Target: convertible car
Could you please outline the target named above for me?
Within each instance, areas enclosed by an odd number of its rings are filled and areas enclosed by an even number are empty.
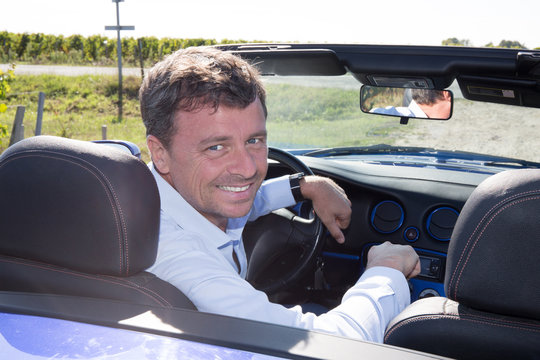
[[[10,147],[0,156],[0,228],[0,350],[14,358],[287,358],[385,358],[540,359],[540,133],[540,51],[491,48],[306,44],[243,44],[218,47],[249,59],[263,73],[268,95],[269,177],[299,172],[330,177],[346,191],[352,203],[352,218],[344,244],[337,244],[326,231],[306,201],[274,212],[245,227],[244,240],[249,260],[247,280],[279,304],[314,303],[330,309],[338,304],[343,294],[363,272],[369,247],[388,241],[412,246],[421,257],[421,274],[410,281],[411,305],[387,326],[384,346],[320,333],[198,312],[187,298],[175,288],[144,271],[155,259],[159,221],[159,199],[154,181],[132,145],[122,150],[103,144],[46,136],[28,138]]]

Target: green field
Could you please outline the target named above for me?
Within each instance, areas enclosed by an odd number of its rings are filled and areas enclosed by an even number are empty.
[[[10,134],[17,106],[21,105],[26,107],[24,120],[25,130],[25,137],[34,136],[36,125],[38,94],[41,91],[46,93],[43,118],[42,134],[59,136],[84,140],[94,140],[102,138],[102,126],[107,125],[107,139],[126,139],[136,143],[146,152],[144,143],[145,131],[141,120],[137,95],[140,84],[140,78],[134,77],[124,77],[123,82],[123,118],[121,122],[117,121],[118,117],[118,79],[114,76],[72,76],[41,75],[37,76],[19,75],[11,85],[12,89],[7,99],[8,109],[5,113],[0,113],[0,124],[7,125]],[[0,139],[0,151],[6,148],[9,143],[9,137]]]
[[[35,134],[37,110],[38,94],[42,90],[46,95],[43,119],[42,134],[85,140],[102,139],[102,125],[107,125],[107,138],[131,140],[141,148],[144,160],[148,160],[147,150],[145,144],[145,130],[141,120],[137,95],[141,79],[137,77],[125,77],[123,83],[123,120],[118,122],[118,79],[114,76],[96,76],[18,75],[12,85],[12,89],[7,99],[8,109],[5,113],[0,113],[0,124],[7,125],[10,134],[17,106],[21,105],[26,107],[24,122],[26,138]],[[267,84],[269,117],[268,126],[270,143],[286,147],[311,146],[339,146],[366,145],[380,143],[380,137],[391,135],[395,138],[404,131],[411,131],[411,127],[401,127],[396,119],[381,117],[370,117],[359,110],[358,101],[358,90],[350,89],[306,87],[302,85],[280,84]],[[7,148],[9,141],[9,136],[0,139],[0,152]]]

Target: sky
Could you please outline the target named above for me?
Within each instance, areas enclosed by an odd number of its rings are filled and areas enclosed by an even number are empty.
[[[453,0],[449,1],[431,0],[333,0],[327,1],[305,0],[275,0],[269,1],[247,0],[126,0],[119,3],[120,15],[120,25],[134,25],[135,31],[122,31],[122,37],[156,36],[154,37],[224,39],[262,40],[276,42],[348,43],[420,45],[441,45],[442,40],[454,37],[469,40],[472,46],[483,46],[491,42],[496,45],[502,40],[518,41],[529,49],[540,47],[540,0]],[[110,0],[0,0],[0,31],[72,35],[102,35],[112,38],[116,37],[116,31],[105,31],[105,25],[116,25],[116,4]]]

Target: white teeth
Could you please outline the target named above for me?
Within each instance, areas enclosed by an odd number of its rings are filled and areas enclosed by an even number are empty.
[[[249,187],[249,185],[248,185],[241,187],[223,186],[219,186],[219,188],[226,191],[235,192],[239,192],[246,191]]]

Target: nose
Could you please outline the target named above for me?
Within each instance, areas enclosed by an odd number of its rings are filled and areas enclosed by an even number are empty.
[[[247,179],[251,178],[256,175],[257,171],[256,155],[251,152],[245,147],[240,147],[232,153],[232,158],[229,165],[228,170],[230,174],[242,176],[243,178]]]

